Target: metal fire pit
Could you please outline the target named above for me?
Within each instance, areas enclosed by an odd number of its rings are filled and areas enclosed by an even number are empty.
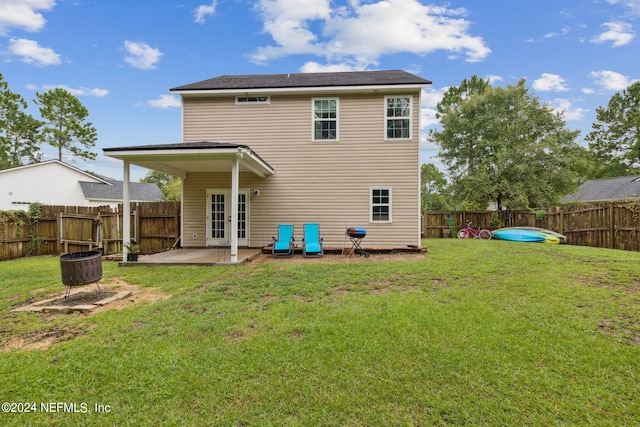
[[[98,281],[103,278],[102,267],[102,253],[99,251],[87,251],[83,252],[76,252],[63,255],[60,258],[60,262],[62,281],[64,285],[68,286],[66,297],[70,294],[71,287],[84,285],[92,283],[96,283],[100,292],[102,292]]]

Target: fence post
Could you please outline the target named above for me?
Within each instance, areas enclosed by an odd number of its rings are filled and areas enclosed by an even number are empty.
[[[615,237],[614,210],[614,206],[613,202],[609,202],[609,220],[610,244],[610,248],[613,249],[615,248]]]

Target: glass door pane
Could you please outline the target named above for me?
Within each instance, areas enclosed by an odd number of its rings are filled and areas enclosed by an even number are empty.
[[[225,210],[225,194],[211,194],[211,239],[224,239],[225,237],[226,211]]]

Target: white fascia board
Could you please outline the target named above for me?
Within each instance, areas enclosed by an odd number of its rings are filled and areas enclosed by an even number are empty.
[[[241,155],[247,155],[253,162],[247,162],[240,159],[241,163],[255,174],[263,178],[269,175],[275,174],[274,169],[264,162],[261,158],[257,157],[254,153],[250,152],[245,149],[241,149]],[[258,165],[254,165],[254,163]]]
[[[238,148],[226,148],[224,149],[171,149],[167,150],[163,149],[159,150],[139,150],[123,151],[105,152],[104,154],[109,157],[117,158],[123,160],[128,158],[149,157],[156,157],[156,158],[172,156],[186,156],[193,155],[216,154],[234,154],[238,152]]]

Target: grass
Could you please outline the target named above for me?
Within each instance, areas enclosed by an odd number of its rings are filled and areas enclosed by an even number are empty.
[[[37,403],[38,413],[0,413],[1,425],[114,425],[237,426],[504,425],[640,425],[640,274],[638,253],[568,246],[449,239],[425,241],[430,251],[422,261],[340,264],[264,264],[235,267],[120,267],[104,262],[105,281],[115,279],[172,296],[168,299],[138,303],[93,314],[52,315],[9,312],[11,308],[61,292],[58,258],[31,258],[0,263],[0,390],[1,401]],[[41,402],[83,402],[92,413],[42,413]],[[51,336],[60,337],[46,349],[24,349],[9,345],[22,338]],[[109,413],[95,413],[94,404],[108,405]]]

